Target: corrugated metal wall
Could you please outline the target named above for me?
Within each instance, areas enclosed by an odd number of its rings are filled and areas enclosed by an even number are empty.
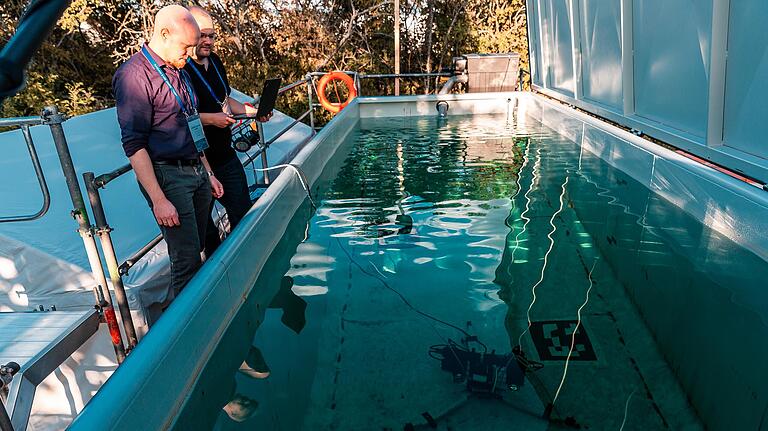
[[[768,183],[768,140],[764,130],[768,124],[768,35],[764,28],[768,18],[768,0],[527,0],[528,10],[532,80],[535,88],[554,97],[648,134],[671,144]]]

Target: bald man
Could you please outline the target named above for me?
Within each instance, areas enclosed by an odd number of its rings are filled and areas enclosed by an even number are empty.
[[[231,90],[226,69],[220,58],[212,51],[216,36],[213,19],[205,10],[197,6],[190,6],[189,10],[200,29],[200,39],[185,68],[191,78],[192,84],[199,97],[201,118],[209,147],[205,152],[214,174],[223,186],[224,194],[219,200],[226,210],[230,231],[234,229],[252,205],[246,177],[243,167],[231,144],[232,134],[230,127],[235,121],[230,114],[248,114],[255,115],[257,110],[251,106],[246,106],[230,97]],[[205,246],[206,255],[210,256],[220,244],[219,228],[209,216]],[[270,120],[271,113],[267,116],[258,120],[262,122]]]
[[[209,214],[212,197],[221,197],[223,193],[221,185],[210,173],[210,167],[204,154],[207,144],[197,109],[197,97],[183,68],[187,60],[189,50],[197,45],[200,31],[193,17],[185,8],[176,5],[162,8],[155,17],[151,41],[119,67],[113,78],[113,86],[124,151],[134,170],[141,190],[147,200],[166,241],[170,258],[171,280],[166,304],[181,291],[202,264],[200,253],[204,247],[206,224]]]

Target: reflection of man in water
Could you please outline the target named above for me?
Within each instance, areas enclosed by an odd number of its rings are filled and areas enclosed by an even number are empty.
[[[256,347],[252,345],[246,358],[241,365],[239,369],[242,373],[253,378],[264,379],[270,376],[270,370],[260,350]]]
[[[198,396],[199,405],[209,405],[214,408],[199,408],[188,414],[183,416],[183,421],[175,427],[184,430],[192,429],[201,430],[222,429],[222,425],[230,425],[223,422],[228,422],[221,413],[225,413],[232,421],[240,423],[254,416],[258,411],[259,403],[254,399],[250,398],[239,391],[235,375],[227,373],[228,377],[219,376],[216,380],[216,385]],[[217,375],[219,370],[215,370],[211,372]],[[223,430],[231,427],[224,426]]]
[[[281,281],[280,289],[273,299],[268,308],[279,309],[283,310],[281,321],[284,325],[298,334],[302,331],[306,323],[305,312],[307,305],[305,301],[294,293],[292,289],[294,282],[293,278],[289,276],[284,276]]]
[[[302,331],[306,323],[305,312],[307,304],[303,299],[299,297],[291,290],[294,282],[293,278],[289,276],[284,276],[281,281],[281,285],[279,290],[272,300],[268,308],[279,309],[283,310],[281,321],[285,326],[298,334]],[[239,370],[246,375],[253,378],[263,379],[269,377],[270,370],[260,350],[256,347],[252,346],[246,358],[241,365]]]
[[[239,423],[243,422],[253,416],[257,412],[258,402],[243,395],[238,393],[221,409],[234,421]]]

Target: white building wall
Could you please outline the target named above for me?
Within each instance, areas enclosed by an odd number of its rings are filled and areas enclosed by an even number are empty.
[[[532,82],[535,89],[649,135],[765,183],[768,179],[768,140],[764,139],[761,125],[768,116],[768,35],[764,30],[768,17],[768,1],[758,0],[528,0]]]

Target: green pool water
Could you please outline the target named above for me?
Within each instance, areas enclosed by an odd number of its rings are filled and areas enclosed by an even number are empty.
[[[727,333],[765,339],[764,304],[740,300],[764,284],[768,271],[766,263],[698,223],[621,172],[536,122],[491,116],[361,119],[313,188],[316,209],[307,201],[295,215],[239,314],[206,367],[176,423],[175,429],[354,430],[441,429],[445,430],[630,429],[702,429],[694,404],[705,405],[717,390],[734,392],[733,406],[741,406],[739,382],[734,380],[728,358],[745,354],[739,373],[751,373],[761,382],[760,365],[768,356],[765,345],[745,345]],[[443,369],[436,347],[453,355],[459,350],[509,355],[517,345],[521,353],[506,363],[527,365],[523,386],[509,388],[496,370],[491,378],[493,391],[483,392]],[[265,380],[250,370],[271,372]],[[269,308],[254,306],[268,297]]]

